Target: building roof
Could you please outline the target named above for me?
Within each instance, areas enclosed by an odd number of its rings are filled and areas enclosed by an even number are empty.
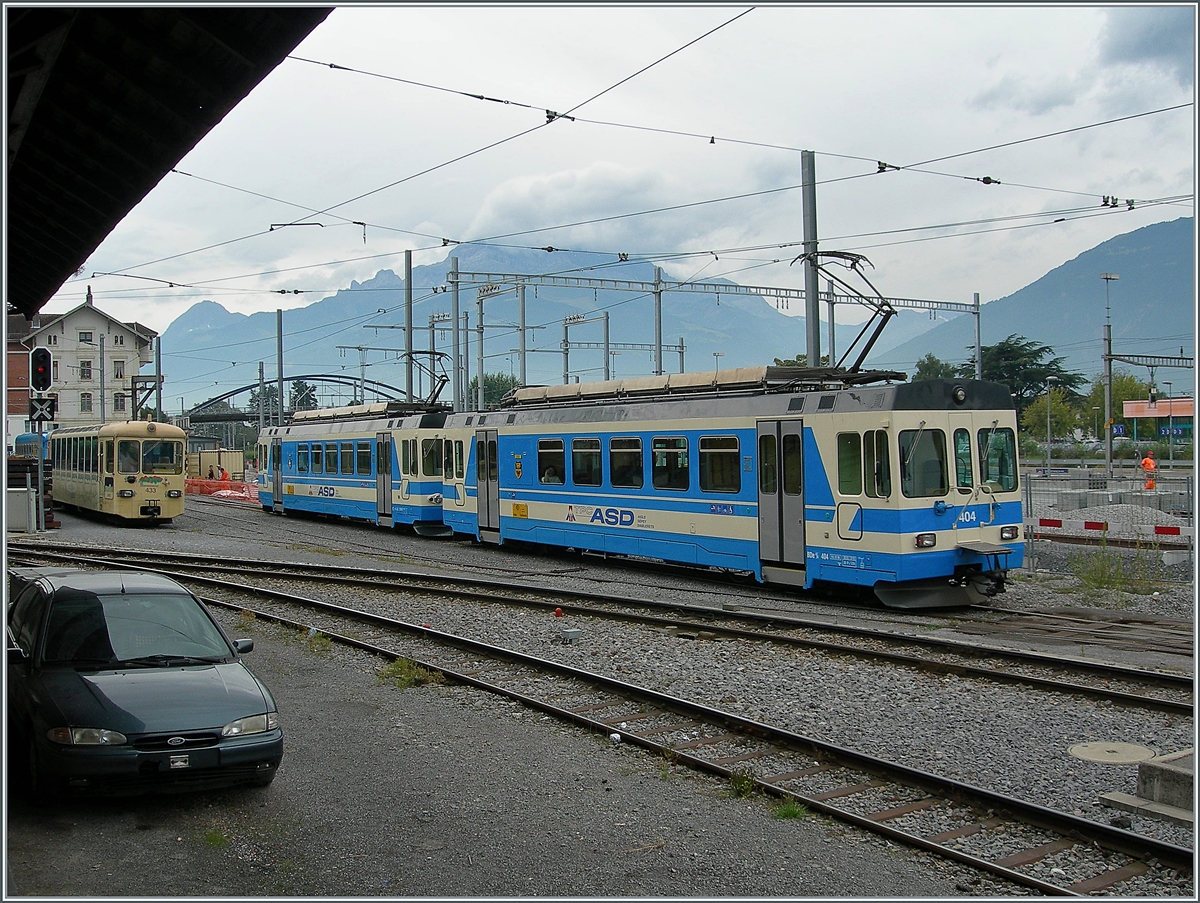
[[[30,318],[86,260],[109,233],[164,175],[330,13],[330,8],[263,6],[9,7],[5,8],[8,57],[7,301],[9,309]]]

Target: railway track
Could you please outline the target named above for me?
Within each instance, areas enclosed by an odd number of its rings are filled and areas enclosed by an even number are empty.
[[[960,641],[898,634],[890,630],[842,625],[791,615],[722,610],[714,607],[569,591],[486,579],[411,571],[275,562],[229,562],[176,553],[147,554],[129,550],[72,547],[71,551],[20,546],[9,549],[12,560],[34,564],[47,561],[71,566],[82,563],[102,567],[136,567],[162,571],[182,580],[217,587],[227,585],[230,577],[253,578],[257,590],[267,594],[280,581],[304,581],[448,597],[485,604],[549,610],[591,618],[632,622],[685,637],[742,639],[890,663],[934,673],[1027,686],[1051,692],[1074,694],[1184,716],[1194,715],[1191,675],[1152,671],[1018,650],[979,646]],[[1066,618],[1069,628],[1078,631],[1077,619]],[[1043,631],[1043,618],[1036,618],[1038,629]]]
[[[793,801],[815,811],[1050,895],[1121,894],[1121,885],[1134,878],[1191,874],[1191,850],[999,794],[631,683],[508,648],[326,602],[290,596],[269,607],[223,598],[206,601],[396,660],[403,659],[446,678],[481,688],[584,728],[607,734],[615,741],[636,744],[673,763],[721,776],[738,792],[758,791]],[[979,855],[999,836],[1006,839],[1005,855]]]

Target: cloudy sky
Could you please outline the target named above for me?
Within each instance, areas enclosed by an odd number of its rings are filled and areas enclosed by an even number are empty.
[[[59,312],[82,302],[87,284],[104,310],[162,331],[189,306],[206,298],[243,313],[306,305],[387,267],[401,273],[405,248],[420,266],[446,257],[442,239],[591,250],[663,260],[674,278],[723,276],[745,284],[802,287],[802,272],[789,265],[803,236],[800,149],[815,151],[820,246],[868,255],[872,282],[887,296],[958,301],[1001,298],[1105,239],[1155,222],[1194,215],[1194,7],[831,7],[795,6],[439,7],[339,8],[200,143],[114,231],[44,309]],[[272,230],[272,223],[322,223]],[[547,110],[573,115],[547,123]],[[190,286],[172,288],[130,275]]]

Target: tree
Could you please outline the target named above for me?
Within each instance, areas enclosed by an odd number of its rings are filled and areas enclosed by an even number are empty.
[[[520,386],[520,382],[517,377],[502,373],[484,373],[484,409],[489,410],[497,408],[502,398],[510,391]],[[467,392],[468,405],[473,405],[477,402],[478,390],[478,377],[472,377]]]
[[[927,353],[924,357],[919,360],[912,380],[945,379],[952,378],[957,375],[954,364],[942,361],[931,353]]]
[[[279,396],[277,385],[273,383],[265,383],[262,394],[264,419],[268,423],[273,423],[278,418]],[[247,413],[257,418],[259,411],[259,393],[257,389],[251,389]]]
[[[314,410],[319,407],[315,388],[302,380],[296,380],[291,383],[289,398],[290,407],[293,411],[308,410]]]
[[[1041,441],[1046,436],[1047,418],[1047,398],[1050,404],[1050,438],[1071,436],[1075,428],[1080,425],[1080,411],[1072,405],[1065,390],[1053,386],[1050,391],[1031,401],[1025,408],[1021,416],[1020,423],[1027,433]]]
[[[794,359],[784,359],[774,358],[774,365],[784,367],[808,367],[806,352],[797,355]],[[821,367],[827,367],[831,366],[828,355],[821,355]]]
[[[1087,382],[1084,376],[1066,371],[1061,357],[1046,358],[1054,352],[1050,346],[1038,344],[1014,333],[995,345],[982,346],[982,379],[1007,384],[1013,396],[1019,422],[1023,422],[1023,411],[1034,399],[1046,393],[1048,377],[1056,377],[1057,385],[1073,403],[1078,396],[1076,389]],[[973,354],[967,363],[958,368],[958,375],[964,378],[973,378],[975,371],[975,359]]]
[[[1125,371],[1114,371],[1112,386],[1112,413],[1114,425],[1127,425],[1126,434],[1132,435],[1132,426],[1126,423],[1123,414],[1123,401],[1144,400],[1148,397],[1149,383]],[[1092,431],[1094,423],[1098,424],[1098,439],[1105,435],[1104,381],[1103,375],[1099,374],[1093,380],[1089,395],[1082,400],[1082,411],[1088,430]],[[1143,436],[1143,425],[1151,427],[1144,435],[1153,435],[1154,421],[1138,423],[1138,434]],[[1092,407],[1098,408],[1099,412],[1093,412]]]

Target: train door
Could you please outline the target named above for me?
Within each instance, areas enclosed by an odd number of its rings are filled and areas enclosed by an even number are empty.
[[[102,444],[102,497],[106,511],[114,500],[114,466],[115,462],[114,451],[114,439],[105,439]]]
[[[476,476],[478,515],[478,525],[482,535],[484,530],[499,531],[499,503],[497,430],[476,430]],[[489,538],[498,542],[497,535]]]
[[[376,439],[376,471],[377,523],[381,526],[393,526],[392,515],[392,435],[387,432],[378,432]]]
[[[803,586],[805,582],[806,553],[803,472],[803,426],[801,420],[771,420],[757,422],[758,460],[758,524],[760,556],[765,580]]]
[[[282,437],[276,437],[271,440],[270,461],[273,477],[273,510],[281,513],[284,509],[282,494],[283,488],[282,461]]]

